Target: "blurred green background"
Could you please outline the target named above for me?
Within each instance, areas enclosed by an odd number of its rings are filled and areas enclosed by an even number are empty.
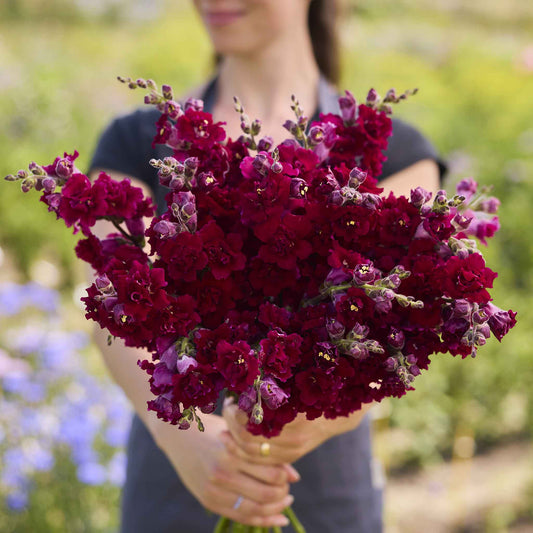
[[[349,88],[361,100],[371,86],[383,95],[391,86],[400,91],[418,86],[420,93],[394,110],[429,137],[449,163],[450,171],[445,187],[451,191],[458,180],[470,175],[483,184],[494,184],[494,194],[503,201],[499,216],[503,228],[484,253],[489,266],[500,273],[492,293],[497,306],[518,311],[518,325],[502,344],[492,339],[475,358],[459,362],[441,354],[433,358],[432,371],[417,378],[416,390],[403,399],[383,402],[375,411],[375,447],[387,474],[387,531],[533,531],[533,474],[530,441],[533,428],[533,292],[533,241],[531,234],[533,191],[533,4],[520,0],[359,0],[351,2],[341,30],[343,67],[342,88]],[[141,96],[115,81],[117,75],[150,78],[173,86],[177,95],[204,81],[211,71],[212,60],[208,40],[188,1],[96,0],[4,0],[0,4],[0,176],[25,168],[31,160],[46,165],[64,151],[80,150],[79,166],[85,169],[100,132],[113,116],[139,106]],[[68,310],[84,275],[73,254],[74,237],[34,198],[23,197],[14,184],[0,183],[0,280],[38,280],[61,289]],[[87,512],[101,518],[89,522],[65,520],[72,515],[63,485],[57,480],[35,493],[29,510],[16,516],[0,506],[0,532],[111,532],[116,528],[118,492],[109,500],[109,487],[85,489]],[[519,463],[523,475],[519,482],[511,471]],[[475,476],[481,470],[489,476],[485,482]],[[77,326],[85,327],[81,311]],[[103,510],[108,500],[115,508]]]

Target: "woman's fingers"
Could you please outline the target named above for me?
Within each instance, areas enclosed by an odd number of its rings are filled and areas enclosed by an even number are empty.
[[[288,520],[282,513],[285,508],[291,505],[294,499],[291,495],[287,495],[282,499],[276,502],[266,503],[260,503],[250,499],[249,495],[238,492],[230,491],[216,484],[211,484],[205,493],[208,501],[204,503],[208,508],[221,515],[229,518],[234,521],[249,525],[264,527],[271,527],[288,525]]]
[[[258,503],[274,503],[282,501],[288,494],[289,490],[289,486],[287,482],[279,484],[270,484],[251,476],[238,469],[231,469],[226,468],[222,469],[218,469],[213,472],[213,477],[212,482],[224,488],[245,495],[249,499]],[[254,473],[256,475],[266,475],[266,472],[260,472],[258,467]],[[238,468],[242,465],[234,465]]]
[[[232,457],[237,469],[241,472],[263,483],[274,486],[279,486],[288,487],[288,483],[291,483],[299,479],[298,474],[294,475],[296,471],[291,467],[292,471],[284,465],[263,465],[258,463],[254,463],[239,457],[232,453],[228,449],[228,453]]]

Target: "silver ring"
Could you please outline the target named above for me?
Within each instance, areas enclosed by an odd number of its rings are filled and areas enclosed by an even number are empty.
[[[233,507],[234,510],[237,510],[239,508],[242,503],[244,499],[244,497],[240,495],[236,501]]]

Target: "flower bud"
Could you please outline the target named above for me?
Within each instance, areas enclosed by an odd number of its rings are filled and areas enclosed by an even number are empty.
[[[242,131],[246,134],[250,134],[251,132],[251,126],[249,118],[246,114],[242,114],[241,117],[240,127]]]
[[[177,371],[181,374],[185,374],[190,367],[196,368],[198,364],[196,360],[192,357],[185,355],[181,354],[177,359],[176,365]]]
[[[184,188],[185,184],[185,180],[183,177],[173,174],[168,182],[166,186],[173,190],[174,191],[180,191]],[[164,185],[161,180],[160,181],[162,185]]]
[[[234,108],[237,113],[242,114],[244,111],[244,109],[238,97],[234,96],[233,98],[234,104]]]
[[[334,318],[329,318],[326,322],[326,329],[332,341],[338,340],[342,338],[345,332],[345,328],[343,324]]]
[[[239,408],[247,413],[251,413],[253,408],[257,401],[257,390],[251,386],[239,395],[238,404]]]
[[[164,113],[168,115],[171,119],[175,120],[180,117],[183,113],[181,107],[178,103],[173,100],[168,100],[164,105]]]
[[[267,176],[270,169],[271,165],[268,155],[264,152],[259,152],[252,161],[252,165],[257,172],[263,176]]]
[[[19,177],[11,174],[10,174],[6,176],[5,175],[4,179],[11,182],[18,181]]]
[[[348,351],[348,355],[349,355],[355,359],[360,360],[364,360],[368,358],[369,354],[368,348],[363,344],[357,342],[353,342]]]
[[[173,98],[173,94],[172,87],[168,85],[164,84],[163,86],[162,84],[161,90],[164,98],[168,100],[170,100]]]
[[[476,334],[482,335],[485,339],[490,337],[490,328],[487,322],[477,326],[476,329]]]
[[[343,122],[348,126],[353,126],[355,123],[357,118],[358,112],[356,100],[351,92],[346,90],[345,92],[345,96],[339,98],[339,105]]]
[[[399,364],[397,359],[393,357],[390,357],[385,360],[384,364],[386,371],[390,372],[394,372],[398,369]]]
[[[308,134],[308,138],[311,145],[311,146],[315,146],[323,142],[325,136],[325,132],[323,127],[319,125],[314,125],[316,126],[311,127]]]
[[[308,117],[304,115],[299,115],[298,118],[297,123],[300,131],[305,131],[308,121]]]
[[[331,205],[340,206],[344,204],[346,200],[347,199],[343,196],[342,191],[338,190],[333,190],[328,197],[328,203]]]
[[[269,136],[265,136],[259,140],[257,147],[258,152],[263,152],[261,151],[268,152],[273,147],[274,143],[274,142],[273,138]]]
[[[458,195],[464,196],[466,201],[470,200],[470,199],[477,191],[478,184],[471,178],[465,178],[458,183],[456,187],[456,191]]]
[[[467,217],[460,213],[457,213],[452,220],[453,225],[459,230],[464,230],[468,228],[473,219],[473,217]]]
[[[394,88],[392,88],[388,90],[385,96],[383,101],[389,103],[387,102],[391,102],[395,103],[398,102],[399,98],[397,96]]]
[[[284,122],[283,127],[287,130],[294,136],[298,138],[300,135],[300,130],[298,126],[295,122],[291,120],[288,120]]]
[[[349,178],[348,185],[353,188],[356,189],[365,181],[368,175],[368,173],[357,167],[354,167],[349,174]]]
[[[432,195],[431,192],[427,191],[421,187],[417,187],[411,191],[410,196],[410,200],[412,204],[416,207],[420,208],[424,204],[430,200]]]
[[[488,321],[489,317],[488,313],[483,309],[478,309],[472,313],[472,321],[474,325],[480,325],[485,323]]]
[[[461,339],[461,344],[468,346],[474,346],[475,342],[475,331],[472,329],[468,329]]]
[[[145,226],[144,222],[142,218],[137,218],[133,219],[126,219],[126,226],[128,230],[132,236],[143,236],[145,231]]]
[[[192,414],[189,409],[188,409],[183,412],[183,416],[179,419],[177,424],[179,429],[184,430],[186,430],[190,428],[190,424],[192,420]]]
[[[186,100],[185,105],[185,111],[191,109],[194,111],[203,111],[204,107],[204,103],[202,100],[194,98],[190,98]]]
[[[263,421],[264,413],[263,409],[260,404],[256,403],[253,408],[251,413],[250,420],[255,424],[259,424]]]
[[[55,179],[52,177],[48,176],[42,180],[42,186],[46,193],[51,193],[55,190],[57,183]]]
[[[391,289],[396,289],[400,286],[401,282],[401,277],[397,274],[390,274],[390,275],[384,278],[380,281],[381,286]]]
[[[436,194],[434,200],[434,209],[437,208],[442,208],[447,207],[448,199],[446,193],[447,192],[443,190],[439,190]]]
[[[376,194],[370,193],[364,193],[363,196],[363,201],[362,205],[368,209],[374,210],[380,205],[382,200],[380,196]]]
[[[101,294],[106,294],[110,295],[115,293],[113,285],[106,274],[98,276],[95,280],[95,285],[98,290]]]
[[[261,121],[257,119],[256,119],[252,122],[251,127],[251,134],[254,136],[258,135],[260,133],[261,127]]]
[[[408,354],[405,358],[405,359],[409,366],[417,363],[417,358],[412,354]]]
[[[273,172],[278,174],[282,172],[283,171],[283,167],[281,163],[278,161],[276,161],[272,164],[271,169]]]
[[[194,157],[190,157],[185,160],[183,165],[184,167],[184,175],[187,180],[190,180],[195,174],[199,166],[199,162],[198,158]]]
[[[364,343],[365,347],[370,351],[376,353],[382,354],[386,352],[385,351],[384,349],[378,341],[371,339],[364,341]]]
[[[42,166],[38,165],[37,163],[32,161],[29,165],[29,169],[33,175],[40,176],[45,176],[47,175],[45,171]]]
[[[417,376],[421,374],[421,372],[419,368],[416,364],[412,364],[409,368],[409,372],[410,372],[412,376]]]
[[[369,326],[356,322],[351,330],[349,334],[349,338],[352,339],[361,340],[367,337],[367,336],[369,332]]]
[[[28,192],[35,187],[36,182],[36,178],[32,177],[28,177],[23,180],[21,184],[21,188],[24,193]]]
[[[339,268],[332,268],[324,281],[324,287],[336,286],[345,283],[351,279],[352,275],[348,272],[343,269]]]
[[[377,92],[374,88],[371,88],[367,95],[366,100],[366,105],[370,107],[373,107],[375,103],[376,104],[379,99],[379,96]]]
[[[457,299],[459,300],[455,300],[454,304],[453,309],[455,315],[461,317],[470,315],[472,308],[472,304],[471,306],[470,302],[465,299]]]
[[[46,197],[46,202],[49,208],[49,210],[56,211],[58,210],[60,202],[61,202],[61,194],[59,193],[53,193]]]
[[[283,391],[272,378],[266,377],[261,381],[260,388],[260,393],[262,398],[266,404],[270,409],[276,409],[285,402],[289,395]]]
[[[494,197],[489,198],[481,201],[478,208],[479,210],[490,214],[496,214],[500,205],[500,200]]]
[[[392,300],[382,296],[378,296],[374,298],[373,298],[375,305],[375,310],[380,313],[384,314],[390,312],[392,308]]]
[[[74,164],[70,159],[62,158],[56,163],[55,170],[56,175],[64,179],[68,179],[73,173],[74,168]]]
[[[177,229],[178,225],[169,221],[165,220],[160,220],[153,226],[153,230],[157,233],[159,233],[160,238],[167,238],[171,237],[177,233]]]
[[[216,402],[212,402],[200,408],[200,409],[203,414],[212,414],[216,409],[217,404]]]

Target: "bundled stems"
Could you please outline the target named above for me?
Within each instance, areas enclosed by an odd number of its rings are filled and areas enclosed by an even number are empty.
[[[237,522],[234,522],[226,517],[221,517],[218,522],[213,533],[282,533],[282,528],[278,526],[267,527],[243,525]],[[296,516],[290,507],[288,507],[283,512],[290,522],[295,532],[296,533],[305,533],[305,529]]]

